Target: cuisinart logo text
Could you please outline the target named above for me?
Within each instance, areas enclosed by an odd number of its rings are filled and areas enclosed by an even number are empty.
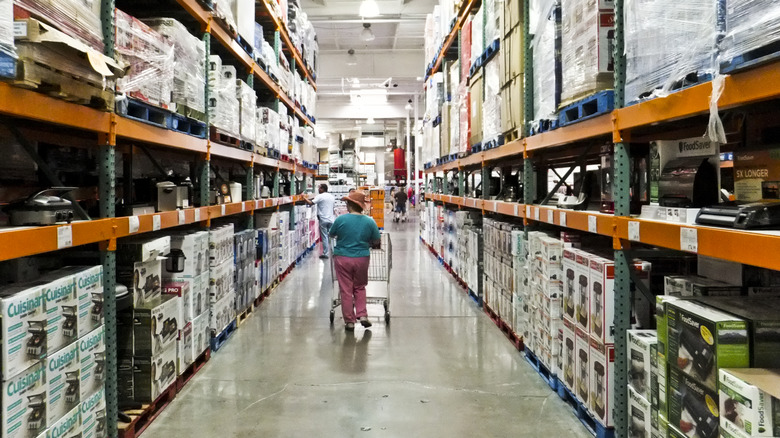
[[[101,272],[84,277],[78,279],[78,286],[81,288],[87,288],[91,286],[99,284],[102,279],[102,270]]]
[[[77,356],[77,351],[78,350],[74,349],[55,359],[54,358],[50,359],[49,364],[49,371],[55,371],[75,360]]]
[[[17,381],[9,385],[7,389],[7,395],[11,396],[33,386],[43,378],[44,370],[41,368],[28,374]]]
[[[50,432],[52,438],[58,438],[65,435],[67,433],[79,422],[79,410],[74,410],[72,415],[63,423],[58,427],[53,427]]]

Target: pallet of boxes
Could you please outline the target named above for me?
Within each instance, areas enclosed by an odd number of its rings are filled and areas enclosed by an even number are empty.
[[[235,311],[245,319],[252,310],[254,301],[258,296],[258,286],[257,271],[255,267],[255,262],[257,243],[257,231],[253,229],[236,232],[234,236],[235,290]]]
[[[230,224],[213,228],[209,231],[209,289],[211,346],[212,351],[218,351],[236,329],[236,315],[235,302],[236,298],[235,283],[235,273],[236,267],[234,259],[235,254],[234,237],[234,226]]]

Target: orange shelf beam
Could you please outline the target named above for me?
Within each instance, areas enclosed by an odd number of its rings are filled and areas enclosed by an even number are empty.
[[[524,144],[522,139],[516,140],[496,148],[488,150],[483,152],[483,162],[492,161],[520,156],[521,158],[524,151]]]
[[[458,35],[458,32],[462,27],[465,21],[472,9],[481,3],[481,0],[467,0],[469,1],[464,1],[458,14],[455,25],[450,33],[444,41],[441,51],[438,54],[435,62],[430,73],[425,76],[426,81],[432,75],[439,71],[445,55],[449,50]]]
[[[265,1],[257,1],[256,6],[257,16],[263,16],[262,10],[269,17],[274,24],[276,28],[280,33],[281,39],[287,49],[287,51],[291,53],[296,63],[304,73],[309,82],[316,91],[316,85],[313,75],[307,66],[304,64],[302,56],[292,42],[286,27],[271,11],[267,2]]]
[[[117,137],[178,149],[186,150],[205,154],[207,151],[207,140],[162,128],[138,121],[118,116],[116,118],[116,133]]]
[[[525,138],[528,152],[569,144],[591,138],[603,136],[609,136],[613,133],[612,114],[606,114],[584,121]]]
[[[210,146],[210,152],[212,156],[214,156],[242,161],[246,163],[252,163],[254,156],[253,152],[240,149],[233,147],[215,143],[212,142]]]
[[[93,132],[105,133],[109,131],[111,114],[81,105],[50,97],[35,91],[14,87],[6,83],[0,82],[0,102],[4,102],[0,107],[0,113],[10,116],[22,118],[80,129]]]

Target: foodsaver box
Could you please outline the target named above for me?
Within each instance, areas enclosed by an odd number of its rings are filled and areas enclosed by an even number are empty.
[[[748,368],[744,369],[720,369],[719,374],[719,394],[720,398],[721,426],[727,429],[732,429],[724,423],[730,423],[735,429],[749,437],[775,437],[780,436],[780,369],[767,369]]]

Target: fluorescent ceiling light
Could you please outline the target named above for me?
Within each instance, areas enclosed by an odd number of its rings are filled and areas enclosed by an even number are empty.
[[[363,0],[360,7],[359,15],[365,18],[375,17],[379,15],[379,10],[378,5],[375,0]]]
[[[375,36],[371,29],[371,24],[369,23],[363,23],[363,29],[361,32],[360,36],[362,40],[367,42],[375,40]]]

